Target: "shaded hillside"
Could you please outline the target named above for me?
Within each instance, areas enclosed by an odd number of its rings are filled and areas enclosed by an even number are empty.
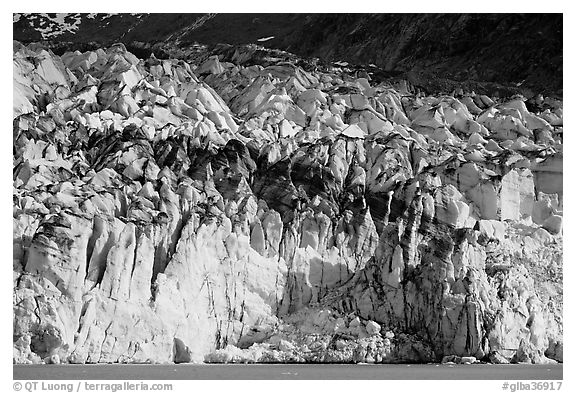
[[[558,91],[562,89],[562,14],[416,14],[394,15],[388,14],[356,15],[319,15],[307,20],[298,33],[292,37],[287,49],[304,56],[316,56],[326,59],[343,59],[360,63],[374,63],[388,70],[410,71],[460,80],[472,79],[490,82],[522,84],[539,90]]]
[[[119,41],[129,44],[133,42],[176,44],[185,47],[196,42],[206,44],[228,43],[233,45],[255,43],[266,47],[287,50],[301,56],[317,57],[325,61],[344,61],[361,64],[374,64],[388,71],[405,74],[413,83],[424,85],[445,80],[490,82],[520,87],[528,95],[540,92],[547,94],[562,95],[562,74],[563,18],[561,14],[74,14],[62,18],[66,23],[56,23],[56,14],[26,14],[18,17],[14,25],[14,39],[27,42],[50,39],[52,45],[69,41],[76,45],[91,42],[106,45]]]

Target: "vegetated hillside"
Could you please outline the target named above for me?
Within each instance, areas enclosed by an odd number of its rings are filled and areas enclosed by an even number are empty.
[[[297,31],[303,19],[301,14],[69,14],[58,19],[57,14],[21,14],[14,23],[14,39],[24,42],[28,42],[48,39],[54,41],[80,43],[95,42],[101,45],[109,45],[115,42],[129,43],[133,41],[152,43],[174,41],[185,44],[196,42],[211,44],[219,43],[240,44],[253,43],[266,36],[273,36],[277,37],[271,47],[278,47],[278,41]]]
[[[386,71],[404,75],[413,83],[435,91],[449,89],[456,82],[476,81],[518,87],[527,97],[540,92],[550,95],[562,95],[562,74],[563,18],[561,14],[115,14],[75,14],[75,18],[68,16],[68,23],[77,26],[58,35],[43,34],[53,45],[60,42],[109,44],[118,41],[126,43],[141,42],[152,44],[161,42],[187,46],[196,42],[206,44],[226,43],[231,44],[257,43],[266,47],[287,50],[301,56],[317,57],[325,61],[344,61],[363,64],[373,63]],[[27,14],[14,23],[14,39],[27,42],[43,39],[39,28],[63,29],[48,17]]]
[[[520,84],[539,90],[559,92],[562,88],[562,14],[410,14],[400,15],[378,14],[374,15],[322,15],[306,21],[288,49],[302,55],[311,55],[329,59],[346,58],[359,63],[372,62],[389,70],[410,71],[424,76],[433,75],[462,81],[469,79],[491,82]]]

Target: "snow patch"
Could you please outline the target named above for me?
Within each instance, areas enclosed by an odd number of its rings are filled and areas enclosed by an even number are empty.
[[[37,14],[31,14],[27,17],[31,20],[39,18],[38,24],[41,28],[37,27],[36,30],[41,33],[43,39],[55,37],[63,34],[67,32],[72,34],[77,31],[81,22],[81,14],[61,13],[52,14],[52,15],[45,13],[41,13]]]
[[[275,38],[275,36],[269,36],[271,37],[266,37],[258,39],[257,41],[260,42],[265,42]]]

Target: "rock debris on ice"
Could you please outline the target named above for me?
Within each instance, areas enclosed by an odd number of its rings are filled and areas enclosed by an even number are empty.
[[[59,57],[37,45],[14,43],[13,63],[13,201],[14,363],[302,362],[520,362],[543,363],[563,360],[562,315],[563,120],[562,101],[547,100],[536,113],[528,110],[522,98],[499,100],[475,93],[429,96],[415,92],[409,84],[377,84],[331,68],[311,71],[277,57],[255,65],[244,65],[256,52],[236,52],[230,57],[214,54],[191,63],[180,60],[138,59],[121,45],[89,52],[68,52]]]

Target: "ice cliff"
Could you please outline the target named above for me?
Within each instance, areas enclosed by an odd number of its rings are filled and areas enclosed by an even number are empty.
[[[444,357],[500,362],[562,362],[562,101],[540,98],[528,108],[522,96],[497,101],[474,93],[429,96],[413,91],[407,83],[371,85],[370,80],[337,67],[309,70],[272,56],[262,65],[244,65],[251,54],[238,51],[228,63],[215,56],[190,61],[137,58],[120,45],[88,52],[69,52],[59,57],[37,45],[14,44],[13,143],[13,355],[15,363],[66,362],[70,363],[235,361],[358,362],[440,361]]]

